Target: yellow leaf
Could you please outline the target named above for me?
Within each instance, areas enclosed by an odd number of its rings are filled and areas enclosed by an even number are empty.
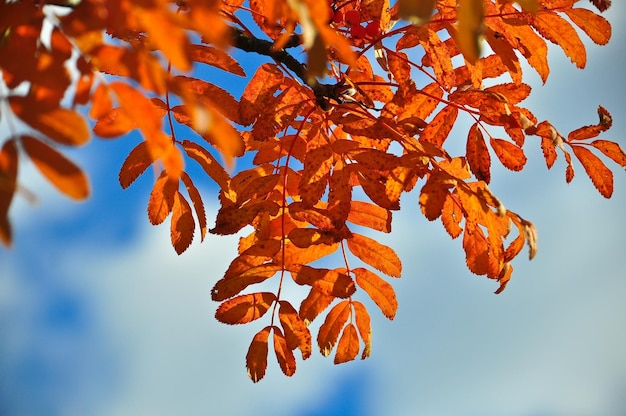
[[[22,136],[22,146],[40,172],[60,191],[71,198],[78,200],[84,199],[88,197],[90,193],[88,179],[81,169],[60,153],[46,144],[30,136]]]

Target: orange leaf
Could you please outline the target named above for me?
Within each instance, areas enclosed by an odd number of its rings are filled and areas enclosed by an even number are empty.
[[[626,166],[626,153],[620,148],[619,144],[610,141],[602,140],[596,140],[589,144],[593,146],[599,150],[606,156],[610,158],[617,163],[622,167]]]
[[[246,358],[246,366],[250,379],[255,383],[262,379],[265,374],[267,366],[268,346],[268,339],[271,327],[267,326],[260,331],[254,336],[247,353]]]
[[[181,178],[186,187],[189,196],[192,202],[197,216],[200,229],[201,233],[201,241],[203,241],[206,235],[207,229],[207,223],[205,210],[204,205],[200,193],[187,173],[183,171],[181,175]]]
[[[179,255],[188,248],[192,241],[195,227],[195,223],[192,215],[190,206],[189,204],[180,192],[176,191],[174,198],[174,203],[172,208],[171,231],[171,240],[174,248]]]
[[[399,0],[397,4],[398,6],[398,13],[399,17],[406,19],[417,25],[423,24],[429,21],[432,15],[436,1],[434,0]]]
[[[16,116],[32,127],[56,142],[65,145],[75,146],[84,144],[88,141],[90,136],[87,124],[82,116],[74,111],[62,108],[56,107],[51,108],[43,103],[29,96],[26,97],[13,95],[9,97],[9,103]]]
[[[179,85],[187,92],[192,93],[201,103],[209,103],[219,112],[229,119],[235,122],[239,122],[239,104],[231,94],[225,90],[213,84],[200,79],[183,76],[177,76],[173,78],[173,82]]]
[[[437,34],[437,32],[426,27],[422,27],[417,29],[418,36],[426,54],[429,58],[429,64],[433,69],[436,78],[442,87],[448,90],[456,84],[456,78],[453,67],[450,54],[447,47],[441,40]]]
[[[272,327],[273,332],[274,350],[280,367],[282,371],[286,376],[290,376],[294,374],[296,370],[296,362],[292,350],[288,347],[287,342],[285,338],[279,328],[275,326]]]
[[[311,335],[309,330],[305,323],[300,317],[297,312],[289,302],[285,301],[280,301],[279,316],[280,323],[283,328],[288,347],[292,350],[299,348],[302,354],[302,359],[306,359],[310,357],[311,353]]]
[[[321,354],[325,357],[329,355],[338,339],[340,333],[347,321],[351,313],[350,303],[348,300],[344,300],[333,307],[328,314],[324,322],[320,327],[317,339]]]
[[[333,160],[333,154],[332,147],[326,144],[307,152],[305,160],[299,188],[301,193],[302,199],[306,204],[313,205],[319,201],[323,194],[327,186],[328,182],[327,178],[330,171]]]
[[[337,347],[337,351],[334,360],[334,364],[338,364],[354,360],[356,357],[360,348],[359,341],[356,329],[352,323],[349,323],[344,329],[341,338],[340,337]]]
[[[350,211],[347,220],[352,223],[387,233],[391,232],[391,222],[392,216],[390,211],[377,205],[366,202],[352,200],[350,203]]]
[[[472,172],[478,180],[482,180],[489,184],[490,180],[490,156],[482,133],[476,122],[470,128],[468,135],[466,150],[466,157]]]
[[[201,146],[185,139],[182,144],[184,150],[187,155],[196,161],[213,180],[223,189],[227,189],[230,177],[226,171],[216,159],[212,156],[208,150]]]
[[[289,240],[296,246],[300,248],[306,248],[315,245],[321,244],[330,245],[339,242],[343,237],[333,230],[321,230],[313,228],[294,228],[288,235]]]
[[[268,200],[253,200],[242,207],[232,206],[222,207],[219,211],[215,223],[215,227],[210,230],[211,234],[226,235],[235,233],[247,225],[250,225],[260,213],[268,213],[272,215],[276,215],[280,208],[276,202]]]
[[[613,174],[611,170],[607,168],[601,160],[585,147],[579,146],[572,146],[572,150],[577,158],[581,163],[587,174],[598,191],[606,198],[611,198],[613,191]]]
[[[419,199],[419,203],[423,214],[430,222],[436,219],[441,215],[445,201],[448,195],[448,189],[455,184],[448,181],[442,181],[440,176],[431,175],[424,186],[422,188]]]
[[[148,215],[150,223],[154,225],[157,225],[163,222],[168,216],[173,209],[175,196],[178,190],[178,181],[170,178],[166,171],[162,171],[159,177],[156,181],[152,189],[148,205]]]
[[[611,26],[609,22],[601,16],[596,14],[590,10],[582,8],[577,8],[567,9],[567,8],[563,10],[570,20],[585,32],[596,44],[603,45],[607,44],[611,37]]]
[[[514,171],[518,171],[522,170],[527,160],[521,147],[505,140],[490,138],[490,144],[502,164],[507,168]]]
[[[341,228],[348,216],[351,207],[350,202],[352,198],[352,187],[350,181],[350,170],[346,168],[341,169],[335,168],[329,178],[328,211],[328,215],[332,222],[335,228]]]
[[[454,125],[458,115],[458,110],[456,106],[448,105],[439,112],[435,116],[422,131],[419,137],[420,142],[421,141],[432,143],[438,146],[442,146],[445,141],[448,137]]]
[[[289,269],[292,265],[299,264],[308,264],[313,262],[335,252],[339,246],[339,243],[335,243],[331,245],[322,244],[318,245],[313,245],[306,248],[300,248],[289,242],[285,243],[284,262],[284,267]],[[275,256],[275,261],[282,262],[283,260],[282,256]]]
[[[406,54],[401,52],[390,52],[388,55],[388,64],[389,70],[398,84],[402,84],[410,79],[411,72],[411,68],[408,62],[408,58]]]
[[[10,224],[7,217],[9,208],[13,198],[16,187],[18,166],[18,154],[14,139],[10,139],[5,141],[0,152],[0,240],[7,246],[11,245],[12,237],[12,233]]]
[[[131,151],[123,163],[119,173],[119,181],[122,188],[127,189],[153,162],[153,161],[146,142],[142,141],[134,148]]]
[[[266,106],[269,98],[273,96],[280,84],[284,78],[283,74],[274,64],[263,64],[258,69],[246,87],[240,101],[239,111],[240,117],[240,122],[245,126],[252,124],[259,115],[266,110]]]
[[[89,116],[93,119],[99,119],[103,117],[112,110],[112,102],[109,94],[109,90],[108,86],[104,83],[100,83],[96,88],[91,98],[91,107],[89,111]]]
[[[392,277],[400,277],[402,269],[401,262],[396,253],[391,248],[380,243],[368,237],[355,233],[352,237],[346,241],[350,252],[363,261],[378,270]]]
[[[354,311],[357,328],[362,339],[364,343],[364,349],[361,356],[361,359],[365,359],[369,357],[371,350],[371,330],[370,317],[364,305],[357,301],[353,301],[352,303]]]
[[[346,274],[339,271],[312,267],[304,265],[293,265],[290,269],[293,278],[296,283],[300,285],[308,285],[313,287],[320,292],[335,297],[346,298],[352,295],[356,289],[353,280]]]
[[[238,296],[222,303],[218,308],[215,315],[216,319],[227,324],[244,324],[258,319],[264,315],[276,299],[275,294],[268,292],[258,292],[254,293]]]
[[[398,305],[395,292],[392,286],[377,275],[366,269],[362,268],[357,268],[353,270],[357,284],[365,291],[381,310],[384,316],[391,320],[394,320]]]
[[[245,72],[237,60],[234,59],[231,55],[224,51],[210,46],[194,44],[188,46],[188,50],[191,60],[213,66],[239,76],[245,76]]]
[[[216,283],[211,291],[213,301],[222,301],[227,299],[236,295],[249,286],[253,284],[260,283],[272,277],[282,269],[277,265],[272,263],[269,263],[256,266],[253,266],[239,274],[228,273]]]
[[[489,270],[489,247],[488,242],[481,229],[476,226],[471,226],[467,223],[463,237],[463,245],[466,255],[466,263],[470,271],[478,275],[486,275]]]
[[[42,174],[60,191],[71,198],[78,200],[84,199],[88,197],[90,192],[88,180],[85,174],[72,162],[54,149],[42,142],[30,136],[22,136],[22,146]]]
[[[299,315],[306,325],[310,324],[313,320],[331,304],[335,297],[323,293],[313,287],[312,287],[308,295],[301,303],[299,310]]]
[[[484,10],[484,0],[459,0],[457,15],[458,20],[456,42],[459,49],[463,54],[466,60],[474,64],[480,56],[480,37],[482,30]]]
[[[512,275],[513,269],[513,268],[509,263],[505,263],[500,275],[499,275],[497,280],[500,284],[499,288],[493,293],[498,294],[502,293],[506,287]]]
[[[125,134],[138,127],[131,117],[121,108],[114,108],[101,115],[93,128],[93,132],[98,136],[102,138],[114,138]]]
[[[532,22],[532,26],[545,38],[561,47],[565,53],[577,67],[583,69],[586,65],[586,49],[576,31],[571,24],[554,12],[547,10],[543,10],[536,14]]]
[[[463,230],[459,225],[464,218],[463,213],[459,204],[455,202],[455,198],[451,195],[449,193],[444,203],[441,217],[442,223],[447,232],[453,239],[458,237]]]

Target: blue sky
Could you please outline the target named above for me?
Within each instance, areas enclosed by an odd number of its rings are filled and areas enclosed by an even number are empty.
[[[514,264],[514,277],[504,294],[492,295],[497,284],[471,274],[465,267],[460,241],[451,241],[438,222],[430,223],[420,215],[415,194],[403,198],[403,211],[394,216],[394,233],[377,237],[397,250],[404,263],[404,277],[394,282],[400,305],[396,319],[390,323],[373,309],[373,350],[370,359],[336,366],[315,351],[311,360],[300,362],[294,378],[284,378],[276,364],[270,364],[266,378],[256,385],[246,377],[244,357],[251,338],[265,323],[232,328],[215,322],[210,290],[236,253],[236,237],[210,237],[178,257],[169,244],[169,226],[150,227],[145,208],[153,178],[148,173],[124,192],[117,183],[118,168],[139,137],[133,136],[113,141],[94,140],[89,146],[70,153],[89,172],[93,186],[92,199],[78,205],[63,198],[27,166],[21,173],[23,182],[39,196],[34,207],[19,197],[10,211],[16,236],[13,249],[0,251],[0,415],[203,415],[207,414],[346,415],[616,416],[626,414],[626,331],[623,324],[626,314],[625,238],[626,174],[616,169],[614,198],[605,201],[595,190],[579,164],[573,184],[565,184],[563,158],[548,172],[537,143],[529,138],[525,147],[530,162],[521,174],[498,168],[491,187],[507,206],[534,222],[539,230],[539,255],[530,263],[522,255]],[[564,132],[597,121],[596,108],[600,103],[612,113],[615,127],[602,136],[626,144],[626,91],[621,62],[626,51],[626,6],[617,1],[606,15],[613,23],[613,41],[604,48],[590,46],[587,70],[577,70],[557,48],[550,52],[552,75],[544,88],[531,76],[534,92],[525,104]],[[215,213],[216,205],[207,182],[203,190],[209,213]]]

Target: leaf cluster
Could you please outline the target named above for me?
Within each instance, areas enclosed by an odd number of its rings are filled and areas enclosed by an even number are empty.
[[[600,193],[609,199],[613,192],[613,174],[604,160],[626,167],[626,155],[617,143],[598,137],[612,126],[608,110],[598,107],[599,122],[562,135],[549,121],[541,121],[521,103],[532,93],[522,74],[523,62],[545,82],[549,75],[548,44],[556,44],[578,68],[585,68],[587,57],[581,34],[602,46],[610,40],[611,26],[604,17],[572,0],[397,0],[329,0],[170,1],[86,0],[70,3],[21,1],[0,3],[0,70],[6,91],[2,116],[10,126],[21,120],[29,129],[25,134],[12,127],[0,150],[0,237],[7,246],[13,241],[8,212],[18,184],[19,154],[27,156],[50,182],[70,198],[83,199],[89,195],[88,177],[62,153],[64,147],[87,144],[91,131],[104,141],[140,131],[142,139],[130,152],[119,170],[119,182],[124,189],[152,167],[157,173],[146,207],[150,224],[170,223],[171,244],[179,255],[188,248],[196,234],[241,235],[237,255],[210,293],[218,305],[215,318],[227,324],[247,324],[263,318],[270,322],[253,336],[246,358],[247,373],[255,383],[266,374],[270,334],[278,365],[288,377],[296,371],[295,349],[306,359],[311,355],[313,340],[309,324],[322,319],[315,342],[324,357],[335,351],[335,364],[369,356],[372,344],[369,303],[390,320],[399,307],[391,281],[403,273],[396,251],[372,238],[376,232],[391,233],[392,213],[400,209],[402,195],[416,189],[420,211],[429,221],[439,220],[452,239],[461,238],[468,270],[498,282],[497,294],[503,291],[512,276],[514,258],[527,246],[531,260],[536,252],[537,231],[532,223],[506,207],[490,189],[493,159],[514,172],[526,167],[526,142],[542,147],[548,169],[554,165],[559,151],[565,159],[567,183],[574,178],[573,154]],[[208,221],[204,200],[197,183],[207,179],[217,185],[219,206],[213,224]],[[249,74],[235,57],[234,50],[261,55],[262,62]],[[293,284],[306,287],[308,294],[301,300],[285,299],[283,288]],[[242,96],[235,98],[227,89],[233,76],[246,81]],[[461,118],[472,121],[464,137],[451,138],[451,130]],[[464,154],[449,154],[450,139],[464,140]],[[202,75],[206,65],[226,75],[210,79]],[[234,161],[246,154],[251,163],[237,170]],[[200,166],[206,176],[192,176],[189,164]],[[592,1],[601,12],[609,7],[610,1]],[[47,39],[42,33],[45,24],[53,27]],[[71,8],[62,14],[58,5]]]

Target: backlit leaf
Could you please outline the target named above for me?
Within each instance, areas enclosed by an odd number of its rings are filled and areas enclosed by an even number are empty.
[[[325,320],[319,330],[317,340],[320,351],[323,356],[328,356],[334,347],[340,334],[350,315],[351,311],[350,302],[347,300],[343,300],[332,308],[327,315]]]
[[[222,301],[232,297],[238,294],[250,285],[260,283],[274,276],[281,268],[275,264],[269,263],[256,266],[252,266],[239,274],[228,273],[216,283],[211,291],[213,301]]]
[[[362,268],[357,268],[353,270],[357,284],[365,291],[381,310],[384,316],[391,320],[394,320],[398,305],[395,292],[392,286],[377,275],[366,269]]]
[[[313,286],[306,298],[302,300],[299,310],[299,315],[306,325],[310,323],[333,302],[335,298],[334,296],[323,293],[315,288]]]
[[[11,95],[8,100],[12,110],[21,120],[59,144],[74,146],[85,144],[89,139],[90,136],[87,124],[82,116],[75,111],[57,107],[50,107],[38,101],[33,97],[26,97]]]
[[[362,340],[364,344],[364,349],[361,356],[361,359],[365,359],[368,358],[371,352],[371,336],[372,334],[369,314],[367,310],[363,304],[357,301],[353,301],[352,304],[354,310],[355,316],[356,325]]]
[[[586,50],[576,31],[569,22],[562,18],[554,12],[550,11],[542,11],[541,13],[537,13],[534,18],[532,24],[542,36],[561,47],[565,53],[578,68],[584,68],[586,65]]]
[[[586,33],[596,44],[603,45],[607,44],[611,37],[611,25],[606,19],[587,9],[581,8],[575,8],[571,9],[564,9],[564,13],[568,16],[570,20]]]
[[[201,241],[203,241],[206,235],[207,229],[207,222],[205,210],[203,201],[200,194],[198,190],[189,176],[186,172],[182,172],[181,179],[185,185],[186,188],[193,205],[199,225],[201,234]]]
[[[398,13],[400,17],[408,20],[415,24],[423,24],[429,21],[432,15],[436,1],[434,0],[398,0]]]
[[[458,21],[456,43],[467,61],[474,64],[480,56],[480,37],[482,33],[483,18],[484,12],[484,4],[483,0],[459,0],[457,15]]]
[[[392,277],[400,277],[402,269],[401,262],[396,253],[391,248],[380,243],[368,237],[355,233],[352,237],[346,241],[350,252],[363,261],[378,270]]]
[[[192,44],[188,46],[188,50],[191,60],[213,66],[240,76],[245,76],[245,73],[239,62],[226,52],[220,49],[215,48],[211,46],[205,45]]]
[[[347,220],[352,223],[370,228],[379,231],[389,233],[391,230],[391,222],[392,216],[390,211],[377,205],[366,202],[352,200],[350,203],[350,211]]]
[[[438,146],[442,146],[445,141],[448,137],[454,125],[458,115],[458,109],[456,106],[448,105],[438,112],[435,116],[422,131],[419,137],[421,141],[432,143]]]
[[[522,170],[527,160],[522,148],[513,143],[506,141],[506,140],[490,138],[490,144],[502,164],[507,168],[514,171],[518,171]]]
[[[215,314],[216,319],[227,324],[244,324],[258,319],[264,315],[276,299],[275,294],[268,292],[259,292],[255,293],[238,296],[221,303]]]
[[[29,136],[22,136],[21,140],[23,148],[40,172],[61,192],[73,199],[80,200],[87,198],[90,192],[88,180],[86,176],[82,170],[72,162],[56,150],[41,141]]]
[[[18,154],[14,139],[10,139],[5,141],[0,152],[0,239],[5,246],[10,246],[12,239],[12,232],[10,224],[8,220],[8,213],[14,194],[17,184],[18,160]]]
[[[274,350],[280,367],[282,371],[286,376],[290,376],[294,374],[296,370],[296,362],[291,348],[288,347],[287,342],[285,338],[282,333],[277,326],[272,327],[273,332]]]
[[[341,338],[340,337],[337,347],[337,351],[334,360],[334,364],[339,364],[350,361],[355,359],[360,349],[359,340],[355,326],[350,322],[344,329]]]
[[[171,231],[171,239],[173,247],[179,255],[188,248],[192,241],[195,227],[195,223],[191,211],[191,207],[184,197],[177,191],[174,195],[174,203],[172,208]]]
[[[134,148],[131,151],[120,168],[119,179],[120,184],[123,189],[127,189],[154,161],[150,153],[146,142],[142,141]]]
[[[470,128],[467,141],[466,150],[466,157],[472,172],[478,180],[482,180],[489,184],[491,178],[490,173],[490,164],[491,166],[490,156],[482,133],[477,124],[473,124]]]
[[[444,202],[442,213],[441,217],[442,223],[448,234],[453,238],[457,238],[461,234],[464,229],[459,226],[464,217],[460,205],[453,196],[449,194]]]
[[[174,180],[168,175],[166,171],[162,171],[159,177],[156,181],[151,192],[148,207],[148,217],[151,224],[156,225],[161,224],[169,215],[173,208],[174,204],[175,195],[178,190],[178,181]]]
[[[613,191],[613,174],[611,170],[606,167],[602,161],[589,150],[587,148],[580,146],[572,146],[572,149],[575,155],[580,162],[596,188],[605,198],[611,198]]]
[[[322,293],[341,298],[346,298],[352,295],[356,289],[353,280],[346,274],[335,270],[316,268],[304,265],[292,266],[290,269],[294,281],[300,285],[308,285],[313,287]]]
[[[223,189],[228,188],[228,184],[230,177],[226,171],[210,152],[203,147],[193,142],[186,140],[184,140],[182,144],[185,153],[199,164],[209,176],[211,178]]]
[[[285,338],[287,342],[287,346],[292,350],[299,348],[301,351],[302,359],[306,359],[310,357],[311,353],[311,335],[309,330],[305,323],[300,317],[297,312],[289,302],[283,300],[278,303],[280,303],[279,314],[279,319],[284,332]]]
[[[626,154],[617,143],[605,140],[596,140],[589,144],[593,146],[599,150],[606,156],[610,158],[617,163],[622,167],[626,166]]]
[[[268,340],[270,332],[272,328],[269,325],[260,331],[254,336],[247,353],[246,358],[246,366],[250,379],[255,383],[262,379],[265,374],[267,366],[268,349]]]

